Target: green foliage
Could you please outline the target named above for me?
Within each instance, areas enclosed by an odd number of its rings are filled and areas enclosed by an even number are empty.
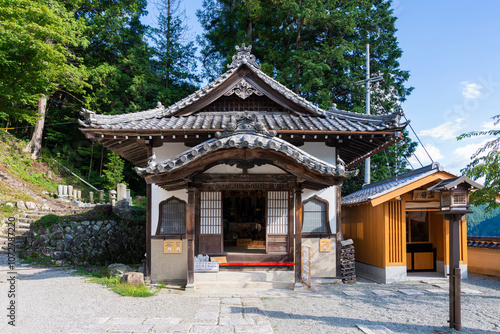
[[[322,1],[300,1],[296,0],[274,1],[250,0],[246,1],[204,0],[204,10],[196,13],[205,31],[200,41],[206,75],[212,79],[221,74],[234,53],[234,46],[244,42],[253,46],[252,51],[261,62],[263,71],[305,98],[326,109],[334,102],[342,109],[360,112],[364,112],[364,90],[362,86],[355,86],[354,82],[365,78],[365,61],[366,43],[370,43],[371,51],[371,73],[383,75],[385,81],[374,88],[385,109],[390,110],[398,106],[410,92],[411,88],[403,87],[409,76],[408,72],[400,70],[398,60],[402,53],[395,36],[395,19],[389,2],[381,0],[360,0],[347,2],[334,0]]]
[[[500,208],[492,209],[488,211],[486,210],[487,206],[483,204],[478,206],[470,206],[473,213],[467,215],[467,234],[474,236],[500,236]]]
[[[33,225],[33,227],[37,227],[48,228],[56,224],[62,223],[64,221],[64,217],[55,215],[53,214],[47,214],[47,215],[40,217]]]
[[[156,98],[155,74],[150,61],[153,55],[152,48],[148,46],[145,40],[147,29],[140,21],[141,16],[145,15],[146,0],[123,0],[119,1],[93,0],[82,0],[79,9],[75,12],[76,16],[85,22],[84,34],[89,41],[89,45],[85,48],[77,50],[89,72],[89,82],[91,86],[81,97],[89,108],[97,112],[109,114],[118,114],[135,111],[154,106]]]
[[[54,265],[54,261],[48,256],[46,256],[42,254],[33,253],[33,254],[22,259],[21,262],[25,264],[29,264],[33,265],[49,267]]]
[[[151,31],[154,42],[155,59],[153,57],[153,62],[158,82],[157,84],[158,90],[157,100],[169,105],[175,103],[196,90],[196,85],[199,81],[196,71],[196,58],[195,56],[196,48],[193,41],[187,42],[183,42],[185,32],[189,29],[184,23],[187,19],[184,12],[179,10],[180,0],[162,0],[157,3],[157,7],[160,13],[157,19],[159,25]]]
[[[382,75],[385,80],[374,85],[372,89],[372,114],[383,114],[397,109],[412,89],[404,86],[409,77],[409,73],[400,69],[398,61],[402,54],[397,42],[394,16],[389,1],[373,0],[340,1],[336,0],[314,1],[285,0],[281,1],[243,0],[238,1],[216,0],[204,0],[203,9],[196,13],[205,31],[200,41],[205,73],[212,80],[223,72],[234,54],[234,46],[244,42],[252,45],[252,52],[260,62],[263,71],[303,97],[324,109],[328,109],[335,101],[337,108],[365,113],[365,87],[353,84],[366,77],[366,44],[370,43],[371,75]],[[404,141],[373,156],[372,181],[377,181],[407,170],[405,157],[409,157],[417,145],[406,135]],[[347,181],[343,188],[349,193],[359,189],[364,180],[361,172],[358,179]]]
[[[85,85],[84,80],[84,73],[74,64],[79,60],[68,48],[81,46],[86,44],[86,39],[81,37],[82,26],[81,21],[75,19],[72,12],[65,7],[74,8],[75,0],[62,2],[53,0],[0,0],[0,66],[0,116],[5,119],[9,117],[34,122],[36,114],[33,109],[42,94],[49,94],[62,84],[73,89],[78,89]]]
[[[111,151],[108,155],[109,162],[105,164],[105,168],[103,171],[107,183],[106,186],[107,189],[115,189],[118,184],[122,182],[124,178],[123,174],[124,166],[124,160],[118,155],[112,152]]]
[[[457,139],[462,141],[462,139],[480,136],[497,136],[496,138],[489,141],[472,155],[471,161],[462,171],[463,174],[475,180],[484,179],[484,189],[473,191],[470,195],[470,199],[473,204],[477,206],[486,204],[485,210],[488,211],[500,207],[500,203],[496,202],[497,197],[500,193],[500,130],[490,130],[488,131],[476,131],[460,135]],[[492,117],[495,125],[500,124],[500,114]]]
[[[102,274],[103,270],[100,272],[96,272],[94,271],[90,272],[84,269],[80,269],[79,273],[80,272],[87,276],[90,275],[89,280],[90,282],[100,284],[123,296],[140,297],[150,297],[155,295],[160,289],[151,290],[148,286],[135,286],[124,283],[120,283],[120,278],[118,277]]]
[[[4,203],[5,204],[1,204],[0,207],[1,216],[4,217],[9,217],[13,215],[17,210],[14,206],[9,206]]]

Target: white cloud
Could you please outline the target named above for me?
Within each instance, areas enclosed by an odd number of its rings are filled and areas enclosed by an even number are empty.
[[[488,122],[484,122],[482,125],[483,130],[493,130],[500,129],[500,123],[499,123],[495,125],[495,121],[492,121]]]
[[[422,146],[420,144],[416,150],[414,155],[408,160],[415,169],[421,167],[420,162],[424,166],[428,165],[432,163],[429,157]],[[427,151],[432,158],[436,162],[443,158],[443,155],[438,147],[431,144],[426,144],[425,147]],[[418,158],[415,158],[415,154],[416,156]]]
[[[429,136],[433,138],[446,139],[454,139],[458,136],[458,131],[462,129],[462,126],[460,125],[464,120],[462,117],[453,121],[449,121],[441,124],[433,128],[426,130],[421,131],[419,134],[421,136]]]
[[[483,88],[480,84],[472,83],[465,81],[460,84],[464,87],[462,87],[462,95],[463,95],[465,99],[473,99],[477,98],[482,95],[481,91],[479,91]]]
[[[457,148],[453,151],[451,159],[448,167],[452,169],[456,173],[460,174],[459,171],[467,166],[471,161],[471,157],[478,149],[486,144],[490,140],[483,140],[483,141],[475,143],[468,144]]]

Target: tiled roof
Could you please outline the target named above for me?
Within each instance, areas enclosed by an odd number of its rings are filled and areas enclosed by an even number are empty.
[[[385,115],[368,115],[339,110],[334,105],[327,111],[323,110],[270,77],[260,70],[260,66],[255,62],[255,58],[250,52],[252,48],[243,46],[237,49],[239,53],[233,57],[233,63],[228,65],[229,70],[208,85],[180,101],[166,108],[160,103],[153,109],[128,114],[110,115],[100,115],[86,109],[82,109],[82,114],[86,120],[78,120],[81,126],[96,129],[222,129],[231,119],[233,113],[200,113],[190,116],[175,116],[181,110],[203,98],[220,86],[239,69],[244,66],[272,88],[276,92],[288,100],[308,111],[311,116],[298,116],[290,115],[285,112],[256,112],[267,125],[269,129],[282,130],[347,131],[375,131],[386,130],[399,131],[405,127],[407,123],[400,123],[400,113]]]
[[[500,237],[482,237],[468,236],[467,239],[467,243],[468,247],[486,248],[500,250]]]
[[[384,195],[406,185],[443,170],[439,163],[436,162],[428,166],[405,173],[380,181],[364,186],[363,189],[349,195],[342,197],[341,201],[341,205],[353,205],[363,203]]]
[[[365,119],[357,115],[327,113],[327,117],[305,116],[297,116],[284,112],[256,112],[258,121],[264,123],[268,129],[273,129],[278,131],[283,130],[327,131],[342,132],[351,131],[356,132],[394,130],[399,130],[404,127],[399,122],[399,117],[374,117],[370,119]],[[98,129],[156,129],[189,130],[198,129],[217,130],[224,129],[228,123],[234,122],[237,116],[245,112],[220,113],[210,112],[202,112],[194,115],[153,118],[138,118],[134,117],[124,118],[118,122],[102,122],[98,120],[92,123],[92,127]]]
[[[259,122],[253,114],[246,114],[246,115],[238,117],[237,122],[232,123],[222,134],[218,132],[214,138],[198,145],[174,157],[161,162],[156,162],[151,158],[146,168],[135,167],[139,175],[156,174],[172,171],[183,167],[215,151],[223,149],[238,148],[262,149],[278,151],[290,157],[295,159],[297,163],[311,170],[324,174],[336,176],[346,176],[345,166],[340,163],[337,165],[333,165],[317,158],[308,153],[281,139],[276,136],[276,131],[268,131],[263,123]]]

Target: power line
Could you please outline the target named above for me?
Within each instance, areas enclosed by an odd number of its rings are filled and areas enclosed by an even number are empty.
[[[433,159],[432,158],[427,150],[418,136],[411,125],[410,123],[409,126],[412,131],[421,145],[424,150],[428,156],[432,163],[434,163]],[[405,115],[403,113],[403,117],[404,117],[406,121],[408,121]]]
[[[410,128],[414,134],[420,144],[430,159],[432,163],[434,162],[429,153],[416,133],[413,128],[411,124],[408,124]],[[376,95],[375,96],[380,105],[384,110],[387,114],[388,112],[387,110],[380,99],[380,97]],[[417,156],[413,151],[412,153],[415,158],[419,163],[421,166],[422,168],[423,166],[423,165],[420,161]],[[406,160],[413,170],[414,168],[411,164],[405,156],[405,158]],[[403,112],[402,117],[403,116],[404,117],[407,122],[408,120]]]

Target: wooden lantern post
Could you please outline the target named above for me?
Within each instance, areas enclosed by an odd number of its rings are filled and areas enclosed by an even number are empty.
[[[440,214],[444,214],[444,219],[449,221],[449,313],[450,317],[449,322],[451,328],[461,331],[461,280],[460,257],[460,221],[465,219],[466,213],[473,213],[469,209],[469,192],[470,188],[481,189],[484,187],[465,176],[445,180],[427,189],[429,191],[437,191],[441,193],[440,200]]]

